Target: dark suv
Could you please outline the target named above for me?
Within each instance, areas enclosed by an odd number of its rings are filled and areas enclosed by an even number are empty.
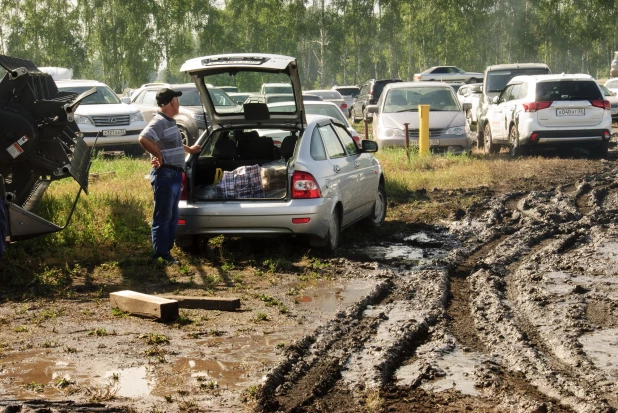
[[[379,80],[371,79],[363,84],[358,95],[354,100],[352,105],[351,116],[352,120],[356,121],[360,119],[366,120],[370,122],[372,119],[372,114],[366,112],[366,107],[369,105],[376,104],[380,96],[385,85],[396,82],[402,82],[402,79],[383,79]]]

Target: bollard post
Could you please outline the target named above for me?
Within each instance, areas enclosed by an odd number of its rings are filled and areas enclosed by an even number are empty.
[[[363,120],[364,124],[364,139],[368,140],[369,139],[368,134],[368,123],[367,119],[365,119]]]
[[[429,154],[429,113],[430,105],[418,105],[419,121],[419,155],[424,156]]]
[[[408,159],[408,164],[410,160],[409,145],[409,123],[404,123],[404,124],[405,144],[407,157]]]

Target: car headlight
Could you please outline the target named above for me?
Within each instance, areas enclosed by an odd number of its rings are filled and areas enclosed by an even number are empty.
[[[74,119],[77,124],[93,124],[87,116],[79,115],[74,115]]]
[[[198,121],[200,121],[205,122],[205,118],[203,114],[191,114],[192,118]]]
[[[393,138],[400,137],[404,137],[404,131],[400,129],[392,128],[385,128],[385,130],[384,134],[386,138]]]
[[[145,120],[141,112],[136,112],[132,114],[130,118],[130,122],[141,122],[145,121]]]
[[[453,127],[446,130],[445,134],[448,135],[465,135],[466,133],[464,125],[459,127]]]

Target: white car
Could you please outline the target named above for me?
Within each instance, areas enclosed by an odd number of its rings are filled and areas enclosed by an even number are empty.
[[[454,66],[436,66],[414,75],[414,81],[434,81],[455,82],[476,83],[483,80],[483,73],[473,72],[468,72]]]
[[[488,108],[484,130],[484,148],[486,153],[497,153],[502,145],[510,148],[511,156],[517,157],[536,149],[547,147],[585,147],[593,157],[602,157],[607,155],[612,123],[610,102],[606,100],[596,82],[589,74],[552,74],[546,75],[518,76],[509,81],[499,96],[493,98],[492,105]]]
[[[604,85],[606,88],[613,92],[618,93],[618,78],[613,78],[608,80],[607,80]]]
[[[603,94],[605,99],[609,101],[611,106],[611,113],[613,121],[616,121],[618,118],[618,97],[616,92],[613,92],[608,89],[604,86],[603,85],[599,85],[600,88]]]
[[[275,83],[266,83],[262,84],[259,94],[263,95],[270,94],[293,94],[294,92],[291,83],[286,83],[279,82]]]
[[[477,122],[477,114],[480,100],[482,95],[481,93],[482,83],[475,84],[465,84],[459,87],[456,94],[460,104],[469,103],[471,104],[472,108],[466,111],[465,115],[469,125],[476,124]]]
[[[442,82],[399,82],[386,84],[377,105],[367,105],[367,111],[374,114],[373,129],[374,138],[380,148],[406,146],[405,124],[408,124],[408,145],[415,146],[419,145],[420,125],[418,110],[419,105],[429,105],[429,140],[430,150],[434,152],[445,152],[457,154],[461,154],[470,152],[471,143],[468,136],[469,129],[464,114],[471,107],[469,103],[460,104],[450,86]]]
[[[305,93],[319,96],[323,101],[332,102],[336,104],[342,111],[348,112],[348,105],[340,93],[336,90],[310,90],[305,92]]]
[[[114,91],[105,84],[94,80],[69,80],[56,82],[59,91],[80,94],[93,88],[97,89],[95,93],[85,98],[80,104],[75,113],[75,121],[84,136],[84,141],[88,146],[108,150],[123,150],[128,153],[135,154],[144,153],[138,141],[139,135],[146,125],[145,120],[140,110],[127,104],[122,103]]]

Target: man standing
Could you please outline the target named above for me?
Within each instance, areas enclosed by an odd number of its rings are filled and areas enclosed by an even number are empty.
[[[183,145],[180,132],[173,117],[178,114],[180,105],[178,99],[182,92],[163,87],[157,93],[156,97],[157,105],[161,108],[140,134],[139,141],[143,148],[152,155],[152,168],[150,174],[150,180],[154,194],[154,210],[152,224],[152,240],[154,251],[153,260],[160,258],[168,264],[179,264],[170,253],[174,243],[178,221],[178,205],[180,198],[182,186],[182,175],[185,162],[185,153],[195,154],[201,151],[201,145],[194,145],[190,147]]]

